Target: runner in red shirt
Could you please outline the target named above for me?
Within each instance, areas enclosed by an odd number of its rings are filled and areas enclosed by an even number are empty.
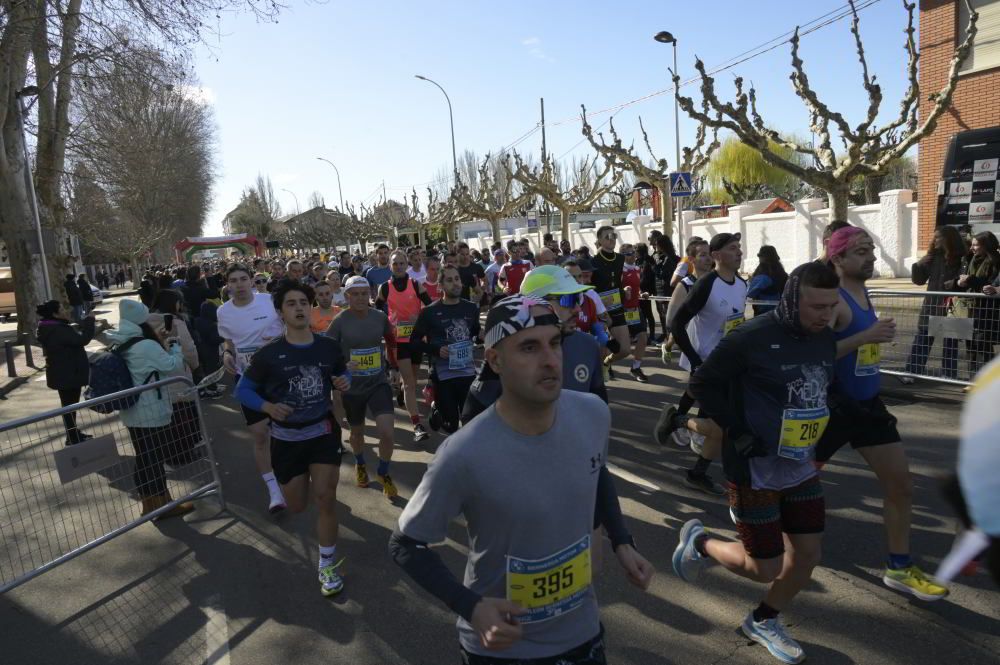
[[[633,360],[630,372],[635,379],[642,383],[648,383],[648,377],[642,372],[641,363],[644,356],[648,335],[639,306],[641,297],[649,295],[641,293],[641,269],[635,264],[636,254],[634,246],[630,244],[623,244],[621,250],[624,260],[622,275],[623,306],[625,311],[625,319],[633,346]]]

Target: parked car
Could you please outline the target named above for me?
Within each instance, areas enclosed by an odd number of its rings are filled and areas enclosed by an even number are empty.
[[[7,322],[11,315],[16,313],[16,307],[14,287],[14,283],[10,267],[0,267],[0,318],[3,322]]]

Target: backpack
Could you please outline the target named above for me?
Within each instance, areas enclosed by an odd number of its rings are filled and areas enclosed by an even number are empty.
[[[144,339],[143,337],[134,337],[121,344],[111,347],[108,351],[95,354],[90,361],[90,382],[84,393],[84,399],[88,400],[107,396],[134,387],[132,377],[123,355],[125,351]],[[134,407],[142,394],[138,393],[89,407],[94,411],[105,414]],[[142,384],[147,384],[152,380],[159,378],[159,372],[153,371]]]

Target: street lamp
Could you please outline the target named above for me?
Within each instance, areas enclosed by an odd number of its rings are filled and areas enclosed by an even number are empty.
[[[340,201],[340,212],[345,212],[342,194],[341,183],[339,171],[335,165],[329,160],[322,157],[317,157],[318,160],[325,162],[331,166],[334,170],[337,178],[339,199]]]
[[[43,281],[43,285],[47,299],[52,299],[52,291],[45,252],[38,208],[38,202],[30,167],[30,162],[24,124],[24,116],[23,97],[38,96],[39,90],[38,86],[28,86],[17,92],[16,91],[18,119],[21,135],[25,169],[25,179],[30,195],[30,204],[33,215]]]
[[[416,78],[430,83],[436,86],[444,95],[448,104],[451,133],[451,139],[453,158],[453,167],[456,179],[458,174],[457,167],[457,158],[456,154],[453,115],[452,108],[449,96],[442,86],[436,82],[428,78],[421,75],[415,75]]]
[[[673,48],[673,60],[674,90],[675,114],[675,167],[678,171],[681,169],[680,146],[679,119],[679,79],[677,53],[677,40],[669,31],[660,31],[654,36],[654,40],[663,44],[671,44]],[[678,238],[681,238],[680,233],[681,225],[680,202],[678,199],[677,210]]]
[[[298,200],[296,194],[290,190],[283,188],[280,190],[288,193],[292,195],[295,201],[296,209],[296,214],[300,214],[300,209]]]

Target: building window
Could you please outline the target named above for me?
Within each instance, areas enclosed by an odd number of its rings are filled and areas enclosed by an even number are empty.
[[[993,68],[1000,67],[1000,0],[971,0],[971,4],[979,16],[977,23],[977,32],[970,54],[960,69],[961,73],[975,72]],[[964,29],[968,22],[968,11],[964,0],[957,0],[958,14],[956,40],[960,40],[964,34]]]

